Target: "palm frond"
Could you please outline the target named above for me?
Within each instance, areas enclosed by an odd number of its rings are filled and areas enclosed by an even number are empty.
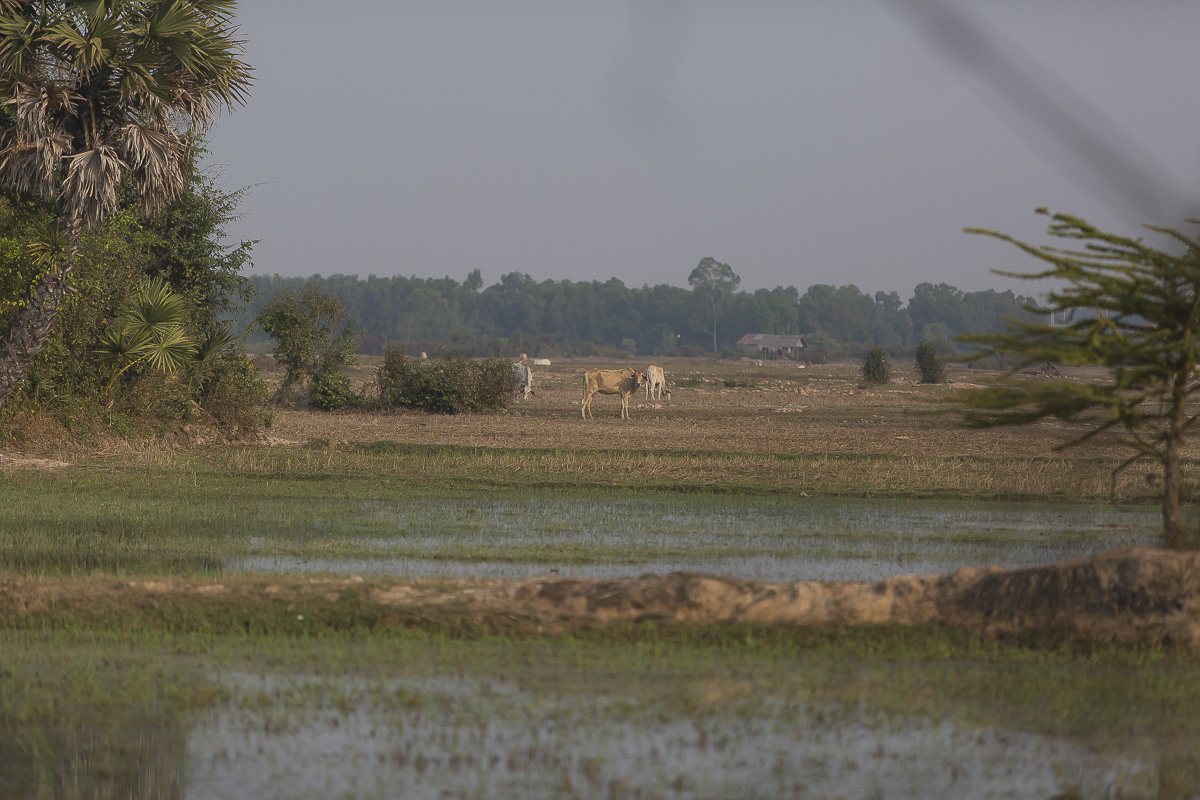
[[[113,380],[136,364],[143,364],[153,369],[168,373],[177,371],[195,360],[196,344],[186,331],[187,313],[186,303],[160,275],[142,281],[119,316],[116,324],[102,336],[95,351],[107,362],[120,367]]]
[[[100,356],[104,363],[119,367],[121,372],[144,357],[150,346],[150,339],[144,335],[139,335],[121,326],[115,326],[101,335],[93,352]]]
[[[151,210],[176,197],[186,185],[185,169],[191,149],[190,138],[163,125],[153,124],[143,125],[131,123],[122,128],[119,144],[124,162],[131,170],[137,182],[138,192],[146,209]]]
[[[50,225],[42,234],[41,238],[28,244],[29,249],[33,257],[34,262],[42,269],[50,269],[60,262],[66,255],[70,246],[61,229],[55,225]]]
[[[206,337],[199,342],[195,354],[195,360],[200,363],[205,363],[213,359],[230,344],[237,340],[237,336],[231,332],[231,326],[228,322],[218,326]]]
[[[22,139],[10,130],[0,132],[0,180],[21,192],[29,192],[45,197],[54,197],[60,188],[57,181],[58,168],[70,146],[69,137],[60,132],[54,132],[34,141]]]
[[[152,368],[159,371],[169,373],[177,372],[193,360],[196,349],[195,344],[181,327],[162,331],[158,336],[150,337],[144,360]]]
[[[27,63],[26,58],[34,54],[38,29],[32,21],[19,16],[2,16],[0,20],[0,70],[7,73],[20,74],[24,72]],[[5,4],[0,3],[0,8]]]
[[[65,217],[81,220],[86,223],[100,219],[118,208],[117,190],[121,182],[122,173],[127,167],[119,157],[115,149],[108,145],[99,145],[92,149],[77,153],[66,158],[67,168],[60,193],[60,201]]]
[[[157,338],[165,338],[172,329],[182,329],[187,320],[186,304],[183,298],[174,292],[168,283],[159,275],[142,281],[129,304],[122,314],[122,320],[127,330]]]

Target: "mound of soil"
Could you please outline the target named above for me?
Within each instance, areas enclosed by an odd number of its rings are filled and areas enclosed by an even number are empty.
[[[971,630],[998,637],[1035,637],[1083,643],[1156,644],[1200,648],[1200,554],[1127,547],[1079,560],[1028,569],[966,568],[943,576],[899,576],[873,583],[844,582],[771,584],[683,574],[616,580],[543,577],[512,581],[443,583],[362,579],[240,577],[221,582],[190,579],[127,582],[68,579],[0,578],[0,620],[19,627],[62,624],[133,623],[209,630],[275,619],[299,627],[325,620],[334,625],[443,626],[462,632],[496,630],[512,633],[552,633],[632,622],[678,625],[748,624],[793,626],[926,625]]]
[[[792,626],[886,624],[933,625],[980,631],[990,636],[1048,636],[1052,639],[1093,643],[1141,643],[1200,646],[1200,554],[1127,547],[1082,559],[1029,569],[967,568],[942,576],[899,576],[873,583],[857,582],[769,584],[684,574],[623,580],[530,579],[497,585],[444,601],[459,603],[482,616],[499,613],[531,620],[544,630],[648,620],[690,624],[745,623]],[[377,593],[378,602],[390,602],[388,591]]]

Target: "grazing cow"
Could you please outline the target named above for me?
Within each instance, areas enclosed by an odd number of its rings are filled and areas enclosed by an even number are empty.
[[[629,396],[638,390],[645,382],[645,371],[638,369],[626,368],[618,370],[590,369],[584,375],[584,397],[582,402],[581,415],[586,419],[591,412],[591,403],[595,394],[612,395],[620,395],[622,403],[621,419],[629,419],[628,406]]]
[[[528,400],[531,395],[535,394],[532,387],[533,381],[532,371],[526,365],[514,362],[513,365],[514,376],[517,383],[517,392],[523,395],[524,400]]]
[[[671,398],[671,391],[667,387],[665,381],[665,375],[663,371],[660,367],[653,365],[649,365],[645,371],[646,377],[646,384],[645,384],[647,400],[652,400],[657,393],[657,399],[661,400],[664,394],[668,400]]]

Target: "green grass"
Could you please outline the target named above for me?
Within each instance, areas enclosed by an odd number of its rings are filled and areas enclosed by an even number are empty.
[[[70,483],[97,486],[109,484],[118,495],[126,487],[143,481],[165,494],[186,494],[190,489],[241,494],[240,483],[267,481],[272,490],[303,497],[305,483],[337,483],[336,496],[347,498],[387,497],[398,491],[579,490],[719,495],[791,496],[804,492],[810,496],[1035,501],[1108,502],[1114,459],[1052,456],[1029,457],[905,455],[882,453],[809,453],[793,454],[714,450],[658,450],[483,447],[405,444],[387,441],[338,445],[316,440],[300,448],[232,448],[200,452],[147,452],[103,457],[80,457],[71,469],[50,476],[7,473],[0,489],[10,497],[29,488]],[[1144,474],[1129,469],[1117,488],[1123,501],[1149,502]],[[326,487],[317,487],[307,493],[312,497]]]
[[[463,485],[445,476],[446,463],[475,457],[472,448],[419,447],[378,442],[341,449],[242,450],[131,456],[84,462],[55,473],[8,473],[0,489],[0,568],[26,574],[215,575],[241,564],[268,570],[272,558],[286,561],[371,562],[379,559],[540,564],[550,567],[595,565],[682,564],[691,570],[728,571],[728,565],[766,557],[779,563],[881,558],[912,565],[908,571],[941,571],[966,563],[1005,561],[1006,548],[1103,547],[1106,542],[1150,542],[1155,531],[1145,516],[1096,506],[1095,514],[1080,515],[1076,506],[1056,529],[1032,529],[1018,518],[1031,505],[990,507],[964,515],[962,500],[909,501],[903,513],[850,499],[804,498],[747,485],[734,491],[669,491],[649,481],[635,488],[597,488],[593,482],[564,480],[553,490],[494,474]],[[854,459],[838,459],[843,473],[856,471]]]

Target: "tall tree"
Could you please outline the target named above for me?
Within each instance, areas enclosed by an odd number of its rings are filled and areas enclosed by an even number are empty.
[[[0,183],[56,202],[55,226],[43,248],[45,268],[24,306],[12,318],[0,341],[0,407],[24,378],[34,357],[45,347],[64,297],[83,230],[117,210],[123,192],[137,197],[148,213],[170,201],[184,188],[192,135],[203,131],[218,110],[243,104],[251,81],[251,69],[241,60],[242,42],[236,38],[233,0],[0,0],[0,96],[5,97],[0,119]]]
[[[697,327],[704,332],[711,332],[713,339],[713,351],[714,355],[718,352],[717,335],[719,317],[730,296],[737,291],[740,284],[740,278],[729,265],[718,261],[710,257],[705,257],[691,273],[688,281],[694,293],[706,307],[703,324]]]
[[[1142,241],[1100,231],[1080,218],[1059,214],[1052,217],[1050,235],[1083,243],[1078,249],[1033,246],[989,230],[968,230],[1007,241],[1051,266],[1039,273],[997,273],[1012,277],[1053,280],[1061,286],[1047,293],[1047,300],[1063,310],[1085,312],[1068,324],[1050,325],[1044,316],[1010,321],[1007,332],[961,337],[984,347],[984,352],[1015,359],[1017,363],[991,386],[957,392],[951,400],[958,404],[967,424],[982,427],[1026,424],[1048,417],[1083,423],[1083,432],[1061,445],[1059,449],[1090,441],[1100,434],[1111,433],[1133,453],[1115,469],[1114,475],[1143,459],[1159,463],[1162,470],[1163,543],[1176,547],[1195,543],[1186,533],[1181,516],[1181,459],[1184,439],[1200,415],[1189,403],[1200,387],[1194,376],[1200,357],[1200,240],[1171,229],[1146,226],[1174,241],[1181,254],[1154,249]],[[1107,383],[1019,380],[1022,368],[1049,360],[1063,364],[1101,366],[1109,373]]]

